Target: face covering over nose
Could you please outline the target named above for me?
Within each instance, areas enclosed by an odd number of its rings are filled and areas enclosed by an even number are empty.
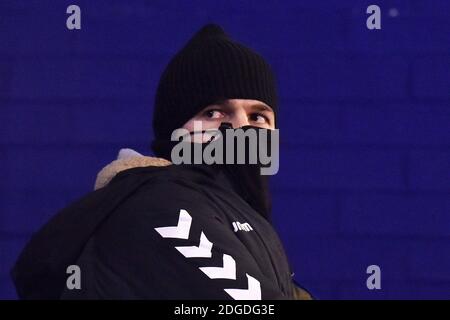
[[[201,143],[195,142],[185,137],[178,141],[156,141],[160,156],[170,160],[175,164],[199,166],[205,166],[216,172],[225,176],[230,188],[237,193],[255,210],[269,220],[271,215],[271,201],[269,185],[269,176],[278,170],[278,131],[252,126],[246,126],[234,129],[230,123],[222,123],[215,135],[209,131],[193,132],[189,135],[207,134],[212,137],[209,141]]]

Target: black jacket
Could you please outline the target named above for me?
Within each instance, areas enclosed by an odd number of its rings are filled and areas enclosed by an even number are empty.
[[[281,243],[274,229],[267,218],[255,211],[238,191],[239,181],[233,181],[227,173],[219,167],[203,165],[168,165],[129,168],[120,172],[105,186],[89,194],[62,210],[33,237],[20,256],[12,274],[20,298],[29,299],[275,299],[293,299],[295,290],[292,281],[290,268]],[[81,289],[67,289],[66,282],[68,277],[67,268],[71,265],[79,265],[81,272]]]

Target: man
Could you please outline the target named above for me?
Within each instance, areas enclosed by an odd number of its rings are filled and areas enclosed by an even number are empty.
[[[276,128],[277,101],[274,77],[269,66],[261,56],[229,38],[218,25],[206,25],[176,54],[163,73],[157,90],[153,123],[155,137],[152,146],[158,158],[135,155],[118,159],[103,169],[97,177],[96,190],[64,209],[36,234],[22,253],[12,273],[20,298],[109,299],[288,299],[310,296],[293,284],[291,271],[280,241],[270,222],[270,199],[266,176],[259,174],[260,164],[188,164],[176,165],[170,162],[175,141],[170,141],[174,130],[184,128],[200,141],[187,142],[190,147],[199,142],[203,149],[212,143],[204,131],[195,132],[196,120],[206,130],[220,128],[221,132],[237,129],[271,131]],[[68,286],[66,269],[75,264],[81,272],[79,286]]]

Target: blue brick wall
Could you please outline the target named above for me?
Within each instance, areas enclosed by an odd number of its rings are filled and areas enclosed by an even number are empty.
[[[91,190],[98,170],[113,159],[121,147],[130,147],[148,155],[154,93],[162,70],[171,57],[201,25],[213,21],[219,23],[234,37],[257,50],[269,60],[277,74],[280,95],[281,161],[279,174],[273,178],[274,222],[284,243],[297,279],[319,299],[450,298],[450,144],[450,3],[446,1],[405,0],[255,1],[180,1],[154,0],[114,1],[106,0],[86,1],[0,1],[0,218],[0,298],[14,299],[16,295],[8,274],[18,254],[31,235],[57,211]],[[65,27],[66,7],[77,3],[82,9],[82,30],[69,32]],[[366,287],[366,267],[372,264],[380,265],[382,272],[382,290],[369,291]],[[366,30],[366,7],[371,4],[380,5],[382,12],[382,30]]]

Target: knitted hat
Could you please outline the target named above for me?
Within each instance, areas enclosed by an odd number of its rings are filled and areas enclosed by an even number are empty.
[[[259,54],[231,39],[219,25],[209,24],[199,30],[189,42],[173,57],[162,74],[156,93],[153,121],[155,140],[170,140],[171,133],[176,129],[181,127],[190,119],[208,105],[227,99],[249,99],[262,101],[268,105],[276,112],[277,108],[277,98],[275,82],[275,78],[269,65]],[[154,140],[153,148],[156,153],[155,144]]]

